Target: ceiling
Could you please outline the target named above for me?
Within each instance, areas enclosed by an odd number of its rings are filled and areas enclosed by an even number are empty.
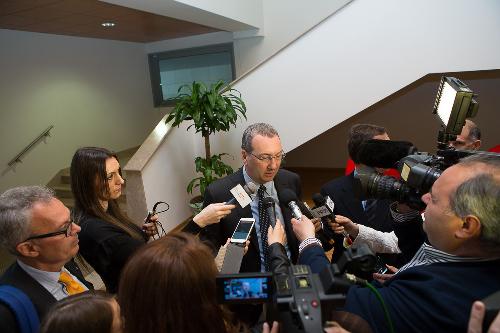
[[[106,39],[145,43],[168,39],[184,37],[218,31],[217,29],[189,22],[128,8],[94,0],[0,0],[0,29],[20,30],[34,32]],[[103,22],[115,22],[115,27],[102,27]]]

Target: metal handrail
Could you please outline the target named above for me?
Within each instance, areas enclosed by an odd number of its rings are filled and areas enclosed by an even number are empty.
[[[54,125],[51,125],[29,144],[17,155],[10,161],[8,162],[8,166],[11,166],[17,163],[21,163],[21,157],[25,154],[36,144],[45,137],[50,136],[50,132],[54,127]]]

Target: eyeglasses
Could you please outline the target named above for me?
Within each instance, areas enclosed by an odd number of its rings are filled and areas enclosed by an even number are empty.
[[[258,159],[260,161],[270,163],[275,159],[278,162],[282,161],[285,157],[286,155],[282,150],[281,152],[273,156],[274,155],[266,154],[256,155],[252,153],[248,153]]]
[[[43,234],[39,235],[31,236],[24,241],[26,241],[35,239],[39,239],[51,237],[60,235],[64,234],[67,237],[71,236],[72,230],[73,221],[69,221],[65,227],[65,228],[59,231]]]

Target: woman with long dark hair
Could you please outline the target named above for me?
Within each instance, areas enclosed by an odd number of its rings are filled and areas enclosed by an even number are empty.
[[[104,281],[108,292],[116,293],[121,270],[132,253],[145,244],[156,229],[153,223],[144,224],[142,229],[127,217],[125,213],[120,209],[117,200],[121,195],[124,182],[117,156],[107,149],[94,147],[85,147],[77,150],[74,155],[70,166],[71,186],[75,202],[73,218],[81,227],[81,231],[79,235],[80,243],[80,253],[87,262],[94,268]],[[233,209],[235,205],[213,204],[208,206],[191,221],[189,230],[194,233],[209,224],[216,223]]]
[[[116,155],[104,148],[88,147],[78,149],[73,157],[70,169],[71,181],[71,186],[75,202],[74,213],[74,220],[80,225],[82,229],[79,235],[80,243],[80,253],[87,262],[94,268],[104,281],[108,292],[116,293],[120,271],[132,253],[139,247],[145,244],[150,236],[129,219],[121,210],[117,201],[121,194],[121,189],[124,181],[121,175],[121,169]]]

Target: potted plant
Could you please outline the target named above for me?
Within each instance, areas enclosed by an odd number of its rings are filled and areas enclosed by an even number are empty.
[[[200,133],[204,139],[205,149],[205,157],[195,157],[195,166],[196,172],[202,174],[190,181],[187,187],[187,192],[192,194],[193,190],[198,187],[201,195],[192,199],[191,202],[198,200],[198,205],[195,204],[196,209],[201,210],[201,204],[205,190],[209,184],[221,177],[233,173],[233,169],[222,161],[222,156],[229,155],[224,153],[211,155],[209,135],[221,131],[229,131],[231,125],[235,125],[237,119],[241,116],[246,119],[246,107],[238,91],[225,85],[223,81],[219,81],[213,84],[208,88],[201,82],[194,82],[190,85],[183,85],[178,90],[178,95],[174,98],[176,102],[175,106],[167,118],[166,123],[172,122],[172,126],[178,126],[185,121],[193,121],[188,130],[194,125],[196,133]]]

